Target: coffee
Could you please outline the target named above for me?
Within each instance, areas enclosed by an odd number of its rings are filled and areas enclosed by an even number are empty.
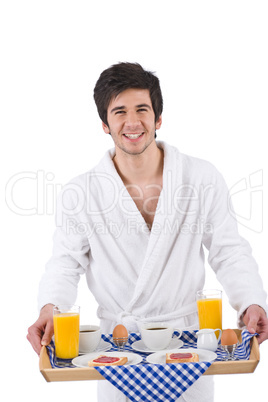
[[[141,327],[141,337],[144,344],[147,349],[151,352],[166,349],[169,345],[172,339],[172,336],[174,331],[172,327],[165,323],[157,322],[153,322],[145,324]]]
[[[153,328],[147,328],[147,330],[164,330],[168,328],[163,327],[155,327]]]
[[[98,345],[101,340],[101,330],[99,326],[93,325],[81,325],[80,327],[79,340],[79,352],[82,353],[87,353],[92,352],[96,349]]]

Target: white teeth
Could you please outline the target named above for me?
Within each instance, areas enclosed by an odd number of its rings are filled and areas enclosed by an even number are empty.
[[[144,133],[139,133],[141,134],[124,134],[125,136],[131,139],[136,139],[142,135]]]

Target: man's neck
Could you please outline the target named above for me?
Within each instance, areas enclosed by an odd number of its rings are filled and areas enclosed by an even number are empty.
[[[132,184],[147,185],[153,183],[162,179],[163,171],[164,155],[163,150],[157,147],[156,143],[154,140],[150,145],[143,153],[138,155],[134,155],[128,154],[119,149],[116,149],[116,154],[113,161],[118,173],[122,179],[125,185]]]

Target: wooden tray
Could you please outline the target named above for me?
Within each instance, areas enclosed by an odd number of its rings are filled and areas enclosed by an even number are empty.
[[[39,368],[42,375],[43,375],[47,382],[62,381],[70,381],[93,380],[104,380],[105,378],[96,370],[92,367],[84,368],[52,368],[50,362],[46,347],[44,345],[41,350],[39,364]],[[260,360],[259,347],[256,337],[251,338],[251,351],[249,360],[218,362],[214,362],[203,375],[233,374],[250,373],[254,372]],[[241,343],[241,330],[235,330],[239,340]]]

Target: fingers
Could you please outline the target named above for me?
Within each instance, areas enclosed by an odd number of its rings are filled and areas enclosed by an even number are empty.
[[[27,340],[31,343],[31,344],[35,352],[39,355],[40,355],[41,347],[41,335],[40,331],[37,326],[36,327],[35,324],[28,328]]]
[[[53,324],[53,318],[45,316],[45,317],[40,316],[38,320],[30,327],[29,326],[27,338],[30,343],[37,354],[40,355],[41,350],[41,346],[45,345],[46,347],[51,341],[51,339],[54,331]]]
[[[246,311],[243,319],[247,329],[250,333],[255,334],[253,333],[258,333],[257,338],[258,343],[261,344],[264,340],[268,339],[268,320],[265,311],[260,307],[256,305],[251,305]]]
[[[246,324],[246,329],[252,334],[256,332],[258,322],[259,318],[259,316],[253,312],[248,312],[247,315],[247,320],[244,319],[244,321]]]
[[[247,329],[251,334],[253,334],[257,331],[260,335],[262,331],[266,333],[268,328],[267,327],[265,331],[263,327],[264,326],[268,327],[267,326],[267,319],[265,311],[260,307],[256,305],[251,305],[247,310],[243,319]]]
[[[251,333],[253,334],[257,332],[258,318],[255,316],[251,316],[249,321],[247,325],[247,330]]]
[[[248,331],[253,334],[253,333],[257,332],[257,330],[258,324],[261,319],[263,312],[264,314],[263,309],[256,305],[251,305],[247,310],[243,319],[245,324]]]
[[[49,321],[46,326],[44,334],[42,338],[41,343],[42,346],[46,346],[50,344],[53,334],[54,330],[53,327],[53,323],[52,323]]]

